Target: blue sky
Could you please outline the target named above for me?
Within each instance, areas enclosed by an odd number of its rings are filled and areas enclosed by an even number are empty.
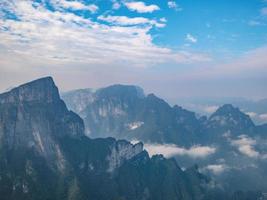
[[[2,0],[0,6],[0,91],[23,82],[43,76],[50,75],[54,77],[61,90],[90,87],[101,87],[115,83],[136,84],[144,87],[146,91],[156,93],[168,99],[174,99],[182,97],[217,96],[215,97],[239,96],[249,98],[262,98],[267,97],[265,90],[267,82],[267,0],[261,0],[153,0],[142,1],[132,0],[41,0],[36,1]]]

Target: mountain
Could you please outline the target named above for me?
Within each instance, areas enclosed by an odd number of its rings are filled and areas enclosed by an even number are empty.
[[[198,116],[194,113],[179,106],[171,106],[166,102],[153,94],[138,93],[135,86],[114,85],[109,87],[100,89],[90,93],[92,102],[83,101],[84,109],[80,111],[73,109],[84,119],[86,134],[89,138],[102,137],[114,137],[118,139],[138,140],[148,145],[159,149],[162,153],[170,151],[182,167],[189,167],[197,162],[202,172],[210,176],[230,192],[241,190],[247,191],[252,190],[261,190],[267,193],[267,186],[266,182],[267,174],[267,161],[266,157],[267,153],[267,145],[266,125],[256,126],[249,116],[237,107],[230,104],[225,104],[216,109],[210,116]],[[73,91],[69,93],[74,99],[79,91]],[[69,103],[69,97],[63,94],[63,99]],[[207,153],[210,149],[214,149],[211,153]],[[204,155],[199,157],[194,156],[197,154]]]
[[[197,168],[184,171],[179,167],[174,159],[167,159],[160,155],[150,157],[143,147],[143,143],[132,144],[125,140],[117,140],[110,138],[91,139],[85,136],[83,120],[77,114],[68,110],[65,104],[60,98],[58,91],[51,77],[45,77],[20,86],[0,95],[0,195],[2,200],[32,199],[37,200],[58,200],[111,199],[151,199],[155,200],[166,199],[198,200],[203,199],[210,189],[210,180],[198,172]],[[132,98],[144,99],[138,92],[133,95],[120,96],[131,102]],[[111,102],[117,103],[117,99],[111,98]]]
[[[174,143],[187,146],[193,143],[199,136],[195,134],[197,130],[201,130],[202,125],[196,117],[194,113],[177,106],[171,107],[168,103],[152,94],[146,96],[140,88],[135,86],[114,85],[106,88],[99,89],[92,94],[91,91],[87,93],[92,97],[89,102],[85,97],[79,105],[85,105],[83,110],[75,109],[77,108],[71,105],[75,104],[70,99],[81,96],[81,91],[79,90],[70,92],[61,96],[67,102],[71,109],[79,114],[84,119],[87,136],[94,138],[97,137],[113,137],[121,139],[136,140],[140,140],[145,142],[170,143]]]
[[[134,86],[114,85],[106,88],[99,89],[94,92],[91,90],[86,93],[90,96],[90,101],[85,98],[79,100],[80,103],[75,104],[71,99],[83,96],[86,90],[76,90],[62,95],[62,98],[67,102],[68,106],[80,115],[84,119],[86,132],[87,136],[94,138],[97,137],[114,137],[120,139],[135,140],[139,140],[143,142],[154,143],[171,143],[187,147],[199,143],[210,143],[210,140],[218,140],[224,133],[229,132],[236,136],[243,134],[257,133],[256,129],[258,129],[249,116],[230,104],[226,104],[220,107],[208,118],[204,116],[199,118],[195,113],[176,105],[172,107],[166,102],[153,94],[145,95],[140,87]],[[74,104],[80,108],[82,104],[83,109],[78,109],[72,105]]]
[[[213,113],[216,108],[223,106],[225,103],[229,103],[236,107],[237,107],[245,113],[249,114],[255,124],[260,124],[267,123],[267,99],[255,100],[251,100],[243,98],[219,98],[215,98],[207,97],[205,98],[192,98],[176,99],[175,101],[171,101],[180,104],[181,105],[187,109],[192,110],[203,115],[209,115]]]
[[[254,123],[252,121],[249,116],[240,111],[239,109],[235,107],[230,104],[225,104],[217,109],[216,112],[211,115],[209,119],[209,125],[214,126],[219,126],[223,127],[228,126],[228,128],[233,128],[241,130],[248,129],[255,127]]]
[[[88,103],[92,103],[94,99],[94,91],[95,90],[87,88],[89,89],[80,89],[75,91],[65,92],[64,95],[64,100],[66,104],[67,104],[70,109],[76,112],[80,112],[85,109],[88,104]]]
[[[215,140],[219,139],[226,133],[230,134],[233,136],[238,136],[244,134],[249,135],[255,133],[253,134],[257,134],[256,127],[250,117],[235,107],[230,104],[225,104],[217,109],[208,119],[205,123],[205,131],[207,135]]]

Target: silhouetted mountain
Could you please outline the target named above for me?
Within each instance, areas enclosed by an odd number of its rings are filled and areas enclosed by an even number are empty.
[[[267,99],[255,100],[251,100],[243,98],[232,98],[228,97],[222,98],[224,97],[211,98],[205,97],[207,98],[201,98],[193,97],[195,98],[190,97],[192,98],[178,99],[174,102],[180,105],[181,105],[187,109],[192,110],[203,115],[210,115],[216,107],[220,107],[226,103],[232,104],[233,106],[237,107],[245,113],[249,114],[255,124],[259,125],[260,124],[267,123],[267,117],[266,119],[267,109]]]
[[[254,123],[252,121],[249,116],[240,111],[239,109],[234,107],[230,104],[226,104],[221,107],[214,113],[210,116],[208,124],[208,126],[214,127],[218,128],[219,127],[226,129],[234,129],[234,131],[238,133],[239,132],[245,130],[249,130],[255,127]]]
[[[213,140],[220,138],[223,134],[227,132],[233,136],[237,136],[243,134],[247,134],[249,135],[253,133],[256,134],[255,127],[254,123],[252,121],[249,116],[240,111],[238,108],[234,107],[230,104],[225,104],[217,109],[209,118],[207,122],[205,124],[205,129],[207,134],[209,135],[210,139],[213,138]]]
[[[216,110],[210,117],[197,117],[195,113],[187,110],[179,106],[171,106],[163,100],[153,94],[145,95],[137,95],[136,86],[129,86],[117,85],[97,90],[90,94],[92,101],[82,103],[88,105],[82,111],[76,110],[84,120],[88,137],[114,137],[118,139],[138,140],[146,143],[175,144],[188,150],[196,145],[212,147],[216,149],[214,153],[204,158],[199,159],[179,153],[176,157],[181,165],[188,166],[198,162],[203,170],[217,180],[223,185],[226,185],[228,191],[243,190],[267,190],[267,186],[265,183],[267,165],[265,157],[267,148],[265,141],[267,137],[265,125],[260,126],[256,126],[247,114],[243,113],[240,109],[228,104],[223,105]],[[80,91],[74,91],[71,93],[75,96]],[[69,100],[64,94],[63,99]],[[242,179],[242,184],[237,182]],[[176,151],[185,151],[179,149]]]
[[[51,78],[47,77],[23,85],[13,89],[9,92],[0,95],[0,195],[2,200],[32,199],[36,200],[61,199],[59,200],[70,199],[78,200],[89,199],[154,199],[173,199],[194,200],[203,199],[208,189],[209,180],[197,171],[191,172],[181,170],[174,159],[167,159],[162,156],[154,156],[150,158],[141,143],[133,144],[124,140],[116,140],[112,138],[100,139],[90,139],[84,135],[84,126],[81,118],[66,107],[64,102],[60,99],[57,88]],[[107,101],[120,106],[125,104],[117,104],[117,98]],[[133,97],[126,96],[127,102]],[[160,106],[163,101],[157,99]],[[143,98],[137,94],[135,98]]]
[[[114,85],[109,87],[97,90],[92,96],[93,101],[87,101],[87,98],[80,104],[84,105],[87,104],[86,108],[81,111],[71,106],[73,103],[68,104],[84,119],[87,135],[91,137],[107,137],[111,136],[117,138],[129,139],[130,140],[137,139],[145,142],[170,143],[174,143],[187,146],[195,141],[198,135],[195,135],[196,130],[201,130],[201,124],[194,113],[183,109],[177,106],[172,107],[163,100],[152,94],[145,96],[141,89],[135,86]],[[80,90],[71,92],[73,96],[80,96]],[[63,94],[63,98],[66,102],[70,102],[70,97]]]
[[[135,86],[114,85],[106,88],[100,89],[94,92],[91,91],[87,94],[90,95],[90,101],[83,99],[81,105],[86,105],[83,110],[76,109],[72,106],[71,99],[81,95],[81,91],[77,90],[69,93],[72,97],[69,95],[63,95],[63,99],[70,104],[67,104],[84,119],[87,135],[90,137],[112,137],[133,140],[139,140],[144,142],[161,143],[172,143],[184,146],[189,146],[196,143],[209,142],[210,139],[215,140],[221,137],[225,132],[230,131],[233,135],[237,136],[241,134],[247,134],[256,133],[256,127],[248,115],[245,114],[238,109],[229,104],[224,105],[217,109],[208,119],[204,117],[197,118],[195,113],[177,106],[172,107],[167,103],[153,94],[145,96],[141,89]]]

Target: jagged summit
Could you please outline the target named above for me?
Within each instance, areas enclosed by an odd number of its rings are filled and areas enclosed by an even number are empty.
[[[44,102],[49,102],[56,101],[60,100],[58,89],[55,84],[52,78],[53,77],[44,77],[19,86],[9,91],[2,94],[0,94],[0,103],[5,103],[26,102],[37,101]]]
[[[230,118],[234,120],[243,120],[248,122],[252,124],[251,125],[253,124],[252,120],[250,119],[248,115],[239,110],[239,108],[232,106],[234,105],[229,104],[225,104],[217,109],[210,117],[210,119],[213,119],[217,117],[224,117],[230,119]]]
[[[230,104],[225,104],[219,108],[210,116],[209,121],[209,127],[221,127],[228,130],[231,130],[236,133],[240,134],[244,130],[249,132],[249,130],[255,127],[254,123],[253,122],[248,115],[247,115],[235,107]]]
[[[0,94],[0,135],[4,136],[0,138],[0,142],[5,145],[6,145],[11,149],[16,149],[22,147],[33,147],[43,154],[47,155],[56,153],[54,152],[56,147],[51,144],[55,144],[54,139],[57,138],[67,136],[82,136],[84,133],[84,127],[82,119],[76,114],[68,110],[64,102],[60,98],[58,90],[52,78],[50,77],[45,77],[19,86],[6,93]]]
[[[224,104],[215,111],[214,115],[222,115],[231,113],[240,112],[239,108],[235,107],[231,104]]]

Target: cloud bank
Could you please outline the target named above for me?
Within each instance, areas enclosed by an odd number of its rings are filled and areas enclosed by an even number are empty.
[[[256,140],[253,139],[245,135],[241,135],[237,137],[239,138],[238,139],[230,141],[231,145],[236,146],[240,153],[241,153],[249,157],[254,158],[258,158],[260,155],[260,153],[255,150],[254,147],[257,143]]]
[[[214,154],[216,152],[216,148],[215,147],[203,146],[198,146],[198,145],[190,147],[189,149],[184,148],[177,146],[173,144],[144,144],[144,147],[148,152],[150,156],[158,154],[161,154],[165,156],[165,157],[182,156],[187,156],[193,158],[201,158],[201,159],[205,158],[210,155]]]
[[[149,32],[155,27],[160,28],[165,26],[162,20],[150,19],[143,17],[138,17],[132,18],[125,16],[99,15],[96,21],[91,17],[86,17],[82,14],[78,14],[68,10],[82,10],[88,14],[97,12],[98,8],[95,4],[87,5],[75,1],[55,0],[49,5],[54,9],[48,9],[45,3],[31,1],[5,0],[0,3],[1,7],[0,12],[0,35],[1,39],[0,44],[4,52],[1,55],[1,61],[7,56],[14,57],[25,57],[34,63],[41,59],[45,61],[48,65],[54,65],[54,62],[68,63],[73,62],[78,63],[85,63],[89,65],[113,65],[120,66],[125,65],[135,67],[149,67],[157,64],[169,62],[182,63],[188,63],[206,61],[210,60],[209,56],[182,51],[174,51],[168,48],[158,46],[153,43],[153,38]],[[147,6],[140,2],[131,2],[126,4],[130,8],[145,12],[151,12],[158,9],[155,5]],[[99,23],[105,21],[110,24]]]
[[[213,164],[209,165],[203,168],[204,172],[205,171],[207,170],[216,175],[218,175],[229,169],[229,167],[227,165],[223,164]]]
[[[252,119],[261,123],[266,123],[267,121],[267,113],[257,114],[259,113],[253,112],[246,112],[246,114],[250,116]]]
[[[99,8],[94,4],[92,4],[86,5],[78,1],[74,1],[58,0],[51,0],[52,4],[57,8],[62,8],[76,10],[87,10],[91,12],[92,13],[96,13]]]

